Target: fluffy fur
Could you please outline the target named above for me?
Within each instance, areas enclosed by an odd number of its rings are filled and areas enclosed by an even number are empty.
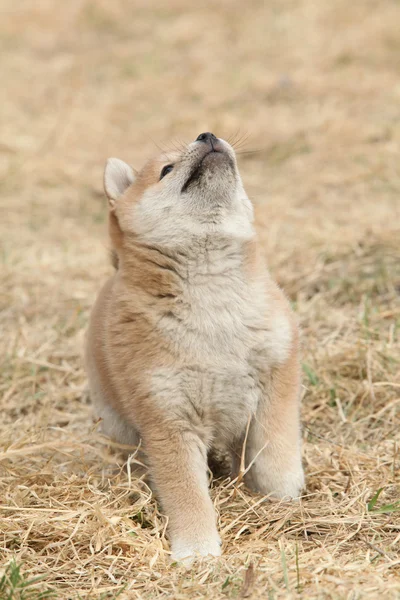
[[[232,454],[234,477],[237,473],[246,427],[250,421],[245,452],[246,464],[253,463],[245,477],[246,483],[263,494],[271,494],[279,498],[298,496],[303,485],[300,445],[299,406],[300,377],[297,327],[286,298],[270,277],[261,257],[252,223],[254,211],[242,185],[233,148],[223,140],[209,136],[194,142],[180,152],[160,156],[148,162],[139,173],[118,159],[109,159],[105,173],[105,189],[110,201],[109,225],[116,271],[103,287],[93,309],[87,338],[86,361],[92,398],[102,421],[104,432],[121,442],[136,445],[141,438],[154,485],[168,519],[173,559],[190,561],[197,555],[220,555],[220,543],[214,510],[208,491],[207,472],[207,454],[215,447],[223,447]],[[162,169],[169,164],[173,168],[160,180]]]

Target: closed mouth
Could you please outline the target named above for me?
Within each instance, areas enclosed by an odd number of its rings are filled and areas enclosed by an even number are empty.
[[[202,172],[202,165],[204,160],[210,153],[215,152],[214,148],[213,148],[203,156],[199,162],[194,168],[186,181],[183,186],[181,190],[181,193],[185,192],[191,183],[194,183],[200,176]]]
[[[181,194],[185,192],[191,184],[195,183],[200,177],[203,172],[203,163],[206,158],[211,154],[223,154],[229,158],[226,153],[219,150],[215,150],[213,146],[212,149],[203,156],[199,162],[194,168],[186,181],[182,187]]]

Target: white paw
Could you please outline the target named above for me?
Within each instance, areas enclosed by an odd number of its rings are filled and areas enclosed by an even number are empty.
[[[208,556],[212,556],[216,557],[221,555],[221,542],[218,534],[216,533],[209,537],[199,540],[189,540],[177,539],[172,541],[172,547],[171,560],[182,563],[186,566],[190,566],[196,558],[199,558]]]
[[[276,498],[283,499],[298,499],[304,486],[305,481],[304,476],[304,472],[301,466],[293,472],[285,473],[286,474],[275,482],[275,488],[273,488],[271,484],[272,492],[272,496]]]
[[[299,497],[304,486],[304,473],[301,464],[290,471],[280,471],[275,468],[264,469],[256,468],[252,473],[250,470],[250,477],[248,481],[250,487],[261,493],[276,499],[286,499],[284,500],[294,499]]]

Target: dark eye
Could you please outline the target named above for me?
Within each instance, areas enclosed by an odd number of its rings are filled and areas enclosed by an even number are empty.
[[[169,173],[173,170],[174,166],[171,164],[163,167],[160,174],[160,180],[162,179]]]

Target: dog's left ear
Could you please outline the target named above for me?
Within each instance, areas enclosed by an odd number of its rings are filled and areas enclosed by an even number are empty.
[[[135,172],[128,164],[121,160],[116,158],[109,158],[106,164],[104,174],[104,189],[109,201],[111,210],[115,207],[115,203],[118,199],[135,180]]]

